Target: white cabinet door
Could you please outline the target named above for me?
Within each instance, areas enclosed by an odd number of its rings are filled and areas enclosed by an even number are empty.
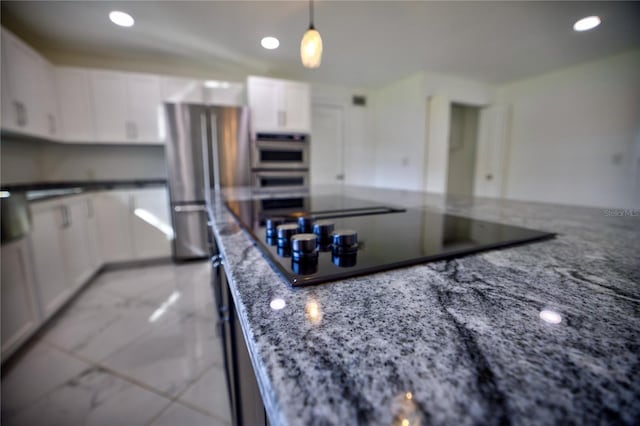
[[[309,85],[305,83],[267,78],[250,76],[247,81],[247,90],[249,105],[251,109],[253,132],[296,132],[307,133],[311,131],[310,120],[310,110],[311,106]]]
[[[127,90],[129,122],[128,126],[132,126],[128,139],[133,142],[148,143],[158,143],[162,141],[160,136],[161,132],[159,127],[162,102],[161,97],[161,92],[160,77],[152,75],[138,74],[127,74]]]
[[[131,205],[130,192],[123,190],[114,190],[101,192],[95,196],[95,211],[98,221],[98,226],[101,252],[105,263],[114,262],[130,261],[133,260],[133,250],[130,226]]]
[[[99,226],[96,212],[95,201],[95,197],[92,193],[86,196],[85,201],[87,212],[87,231],[89,254],[93,273],[99,270],[103,265],[103,258],[99,233]]]
[[[57,91],[59,98],[61,133],[63,136],[63,142],[89,142],[95,139],[94,123],[92,111],[91,90],[89,71],[87,69],[75,68],[57,67],[55,72]]]
[[[133,131],[132,124],[128,123],[127,88],[126,74],[119,72],[90,70],[91,91],[93,106],[92,110],[95,121],[95,134],[96,140],[100,142],[119,143],[126,141]]]
[[[63,250],[68,268],[68,281],[73,292],[81,286],[90,278],[93,273],[93,268],[90,253],[87,222],[88,214],[87,206],[84,197],[75,197],[66,201],[63,207],[66,211],[66,224],[63,228],[62,239]]]
[[[284,112],[281,107],[280,96],[280,86],[277,80],[258,77],[249,77],[247,82],[248,102],[251,112],[251,120],[253,132],[269,132],[278,131],[284,123]]]
[[[309,85],[304,83],[290,82],[283,82],[281,94],[282,98],[282,108],[284,111],[284,123],[283,127],[286,131],[309,133],[311,128],[310,123],[310,94]]]
[[[204,102],[203,82],[199,80],[176,77],[163,77],[161,84],[162,100],[169,102],[179,102],[200,103]]]
[[[1,288],[1,337],[2,361],[39,326],[41,319],[34,292],[35,281],[33,275],[33,267],[27,238],[3,245],[0,254],[2,267],[0,284]]]
[[[3,29],[1,33],[2,37],[3,65],[3,74],[6,73],[6,85],[3,89],[8,91],[8,107],[3,115],[3,128],[23,133],[41,136],[46,134],[46,124],[40,96],[42,81],[42,60],[36,52],[10,33]]]
[[[132,191],[132,195],[133,215],[131,216],[132,224],[131,228],[133,237],[134,255],[137,260],[161,257],[166,257],[171,255],[171,241],[173,237],[173,233],[170,216],[168,196],[166,188],[152,188]]]
[[[70,296],[72,292],[67,273],[67,267],[62,240],[63,229],[67,225],[66,217],[62,205],[43,202],[32,205],[32,230],[30,237],[34,263],[38,298],[45,318],[50,317]]]
[[[38,96],[38,101],[41,106],[44,122],[44,136],[50,139],[57,139],[61,137],[60,126],[58,99],[56,87],[55,74],[54,67],[42,58],[39,62],[40,84]]]
[[[240,106],[245,105],[245,100],[244,85],[241,83],[225,82],[219,86],[221,87],[204,87],[204,102],[215,105],[236,106]]]

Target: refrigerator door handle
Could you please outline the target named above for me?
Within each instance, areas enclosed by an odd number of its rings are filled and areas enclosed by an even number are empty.
[[[212,156],[212,160],[214,176],[215,181],[214,186],[216,190],[220,189],[220,182],[219,145],[217,123],[218,119],[215,113],[211,112],[210,114],[211,132],[211,136]]]
[[[201,135],[201,144],[202,152],[201,159],[202,157],[203,168],[204,188],[205,192],[204,196],[208,201],[209,193],[211,186],[210,178],[209,143],[210,139],[208,133],[207,119],[206,115],[203,111],[200,115]]]
[[[205,210],[207,210],[205,205],[176,205],[178,206],[174,206],[174,211],[179,213],[184,212],[207,211]]]

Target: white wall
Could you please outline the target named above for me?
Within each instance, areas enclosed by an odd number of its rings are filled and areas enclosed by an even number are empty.
[[[467,105],[480,106],[489,104],[494,96],[495,88],[490,84],[435,73],[421,72],[372,92],[371,124],[376,148],[376,186],[418,190],[425,189],[432,192],[445,192],[447,178],[449,109],[451,102]],[[430,99],[439,99],[437,108],[433,111]]]
[[[504,197],[508,198],[607,207],[639,207],[640,140],[640,51],[634,51],[509,84],[499,88],[497,101],[511,107],[510,151]]]
[[[426,99],[424,95],[424,75],[420,73],[389,85],[381,89],[372,92],[370,109],[372,135],[375,148],[375,181],[371,179],[372,184],[379,187],[412,189],[422,189],[425,152],[425,133]]]
[[[63,144],[25,139],[15,140],[3,137],[0,147],[0,177],[2,185],[22,183],[72,181],[123,180],[132,179],[166,179],[166,170],[163,146],[84,145],[80,144]]]

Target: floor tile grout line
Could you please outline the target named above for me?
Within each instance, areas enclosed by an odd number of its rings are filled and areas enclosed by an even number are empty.
[[[97,367],[119,378],[153,393],[170,401],[173,401],[173,397],[151,386],[132,377],[130,377],[114,369],[103,364],[99,361],[94,361],[80,354],[70,351],[51,342],[47,342],[47,344],[61,352],[62,352],[79,360],[89,364],[92,366]]]
[[[175,396],[171,396],[135,378],[126,375],[103,364],[99,361],[94,361],[80,354],[70,351],[51,342],[47,341],[46,344],[51,347],[69,356],[73,357],[90,365],[101,369],[108,373],[139,387],[151,392],[168,400],[170,405],[173,403],[179,403],[200,413],[219,420],[226,420],[212,412],[198,406],[178,399],[211,369],[215,367],[220,368],[224,366],[214,362],[207,367],[192,381],[180,392]]]
[[[188,390],[195,386],[198,381],[213,368],[222,368],[224,367],[216,363],[213,363],[206,368],[205,368],[201,374],[182,391],[176,396],[174,402],[179,403],[185,406],[208,416],[213,417],[219,420],[224,420],[226,423],[226,420],[220,417],[212,411],[209,411],[199,406],[180,399]]]

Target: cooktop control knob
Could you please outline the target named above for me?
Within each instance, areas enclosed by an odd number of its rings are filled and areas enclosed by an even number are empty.
[[[276,238],[277,236],[277,227],[285,223],[285,219],[281,217],[272,217],[266,219],[266,233],[267,237]]]
[[[338,230],[333,232],[332,236],[333,238],[333,245],[332,249],[335,255],[340,255],[345,254],[356,253],[358,248],[358,243],[357,232],[353,230]]]
[[[336,266],[345,268],[348,267],[352,267],[356,265],[357,261],[357,253],[353,253],[338,255],[334,253],[332,255],[332,261]]]
[[[316,248],[317,244],[317,237],[315,234],[303,233],[294,235],[291,239],[292,258],[295,260],[304,260],[313,259],[318,257],[318,252]]]
[[[302,216],[298,218],[298,232],[301,233],[311,233],[313,229],[313,220],[314,219],[309,216]]]
[[[319,245],[324,246],[329,245],[332,239],[331,235],[334,230],[334,222],[323,220],[314,223],[313,228],[313,233],[317,235]]]
[[[316,273],[318,270],[318,261],[317,257],[307,260],[297,261],[293,258],[291,262],[291,267],[294,272],[299,275],[310,275]]]
[[[295,224],[283,224],[277,226],[277,240],[278,246],[289,246],[291,237],[298,232],[298,226]]]

